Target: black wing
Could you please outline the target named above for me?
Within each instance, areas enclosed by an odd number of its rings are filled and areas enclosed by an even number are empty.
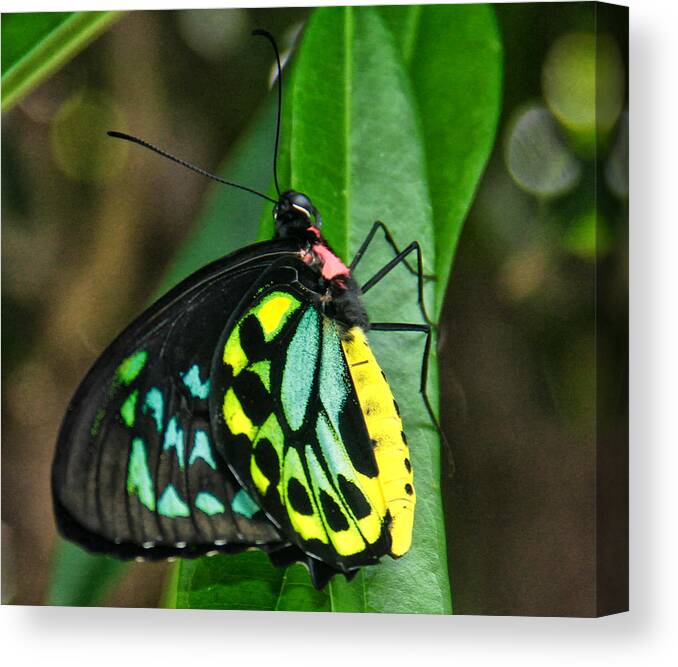
[[[152,559],[172,556],[193,557],[213,550],[231,552],[258,545],[268,551],[285,547],[288,543],[232,475],[213,440],[209,416],[210,368],[214,350],[227,320],[251,286],[274,261],[295,252],[290,243],[277,241],[253,245],[211,264],[189,277],[148,309],[115,340],[93,366],[70,403],[58,439],[52,474],[53,499],[57,523],[63,535],[92,550],[125,558],[144,557]]]

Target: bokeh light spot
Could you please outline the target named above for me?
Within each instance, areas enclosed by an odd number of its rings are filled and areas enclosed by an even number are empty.
[[[518,186],[530,193],[540,197],[553,197],[565,194],[572,189],[580,178],[581,168],[577,159],[563,141],[554,118],[546,108],[539,106],[533,106],[519,112],[509,127],[505,149],[505,161],[509,172]]]
[[[215,9],[195,10],[186,10],[179,12],[178,17],[179,30],[186,44],[196,53],[207,60],[217,60],[224,55],[238,49],[242,41],[249,36],[249,18],[246,10],[233,8],[226,10]]]
[[[51,144],[53,156],[60,169],[68,176],[77,181],[94,183],[109,181],[123,170],[129,148],[126,142],[116,141],[107,136],[107,130],[124,130],[123,114],[110,97],[93,90],[83,90],[70,97],[63,103],[53,119],[50,132]]]
[[[537,243],[513,253],[502,266],[499,276],[499,282],[506,294],[514,301],[520,301],[532,295],[543,285],[547,275],[552,268],[547,248],[541,244]]]
[[[593,209],[575,219],[571,224],[564,237],[564,245],[569,252],[583,259],[592,260],[605,256],[610,250],[610,234],[605,219]]]
[[[546,57],[542,72],[542,81],[544,98],[552,112],[563,125],[573,132],[591,135],[597,130],[605,132],[612,128],[622,109],[625,83],[624,67],[618,46],[611,36],[588,33],[569,33],[558,38],[551,47]]]

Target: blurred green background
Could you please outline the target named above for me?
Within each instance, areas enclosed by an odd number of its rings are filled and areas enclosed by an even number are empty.
[[[604,569],[595,560],[601,505],[596,494],[603,484],[614,500],[607,524],[616,542],[625,540],[625,423],[627,388],[628,68],[627,16],[580,3],[495,5],[504,47],[504,100],[496,145],[461,237],[440,326],[441,421],[456,456],[456,475],[443,478],[449,560],[456,613],[591,615],[596,610],[596,581],[623,579],[624,560],[613,553]],[[55,540],[48,479],[54,443],[64,409],[80,379],[107,343],[156,293],[173,257],[190,237],[192,224],[205,210],[209,182],[104,135],[111,128],[131,131],[214,171],[265,106],[272,63],[268,50],[253,47],[250,30],[264,26],[279,37],[283,51],[291,47],[309,11],[305,9],[230,9],[130,13],[122,18],[2,117],[2,280],[3,368],[2,505],[3,603],[41,604],[46,600]],[[164,564],[134,564],[104,598],[107,605],[158,606],[169,571]],[[597,465],[597,454],[611,450],[621,462],[608,479]],[[271,176],[265,172],[252,186],[266,188]],[[243,243],[251,237],[243,215]],[[596,17],[600,35],[592,33]]]

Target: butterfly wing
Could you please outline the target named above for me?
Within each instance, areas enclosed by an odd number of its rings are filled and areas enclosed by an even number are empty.
[[[313,289],[317,281],[300,261],[267,273],[250,293],[227,326],[216,349],[211,376],[210,415],[220,451],[243,486],[279,528],[302,551],[345,573],[376,561],[390,550],[389,521],[373,447],[342,347],[340,326],[321,312],[320,297]]]
[[[144,313],[117,338],[95,364],[72,399],[59,435],[52,476],[55,513],[62,533],[93,551],[127,557],[161,558],[175,555],[196,556],[212,550],[235,551],[257,545],[272,550],[288,543],[233,476],[213,439],[209,418],[210,364],[225,322],[254,282],[279,256],[292,253],[288,243],[270,242],[250,247],[207,266],[184,281]]]

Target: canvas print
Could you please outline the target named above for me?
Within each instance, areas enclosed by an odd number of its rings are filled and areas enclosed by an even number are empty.
[[[3,279],[2,602],[12,604],[393,613],[597,616],[626,610],[628,603],[627,477],[628,405],[628,10],[600,3],[508,4],[22,13],[2,15],[2,275]]]

